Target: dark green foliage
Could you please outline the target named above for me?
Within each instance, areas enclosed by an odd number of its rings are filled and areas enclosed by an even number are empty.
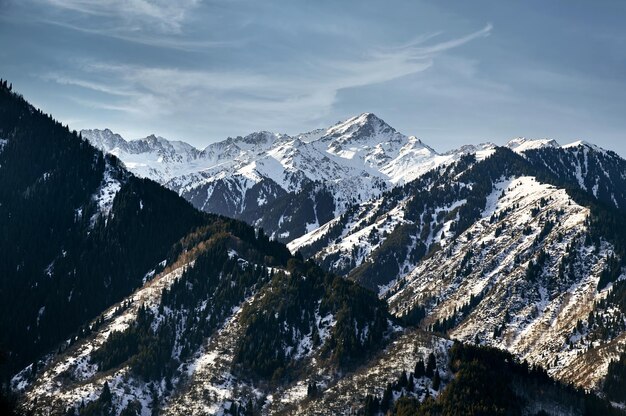
[[[460,161],[447,167],[431,171],[405,186],[396,188],[386,194],[379,209],[380,215],[388,211],[400,201],[409,197],[406,207],[406,219],[413,221],[413,224],[403,224],[394,229],[385,241],[370,256],[370,261],[365,262],[350,273],[350,277],[371,289],[377,290],[379,286],[387,283],[398,275],[400,265],[406,260],[413,264],[441,248],[436,244],[426,248],[424,243],[430,236],[442,234],[441,228],[446,221],[454,220],[450,228],[452,238],[459,235],[465,231],[480,218],[486,205],[487,198],[493,191],[494,184],[507,177],[534,174],[534,169],[520,156],[506,148],[497,148],[494,155],[477,164],[474,155],[464,156]],[[471,253],[458,270],[458,275],[468,275],[472,271]],[[465,199],[466,203],[455,209],[435,215],[436,210]],[[459,184],[472,184],[471,188]],[[541,177],[549,177],[548,173]],[[507,212],[499,214],[503,217]],[[420,237],[414,241],[415,235]],[[449,178],[456,176],[454,181]],[[497,233],[504,231],[500,228]]]
[[[532,282],[536,282],[540,277],[548,257],[544,250],[540,250],[535,260],[529,261],[529,262],[525,277],[527,281]]]
[[[98,364],[100,371],[104,371],[118,366],[137,353],[139,340],[138,328],[140,327],[141,322],[138,320],[131,330],[125,331],[113,331],[109,336],[104,346],[94,352],[91,357],[92,361]],[[142,308],[143,312],[141,316],[141,321],[145,320],[145,309]]]
[[[238,305],[258,287],[268,281],[270,277],[266,269],[229,256],[228,252],[233,249],[248,258],[280,265],[275,256],[282,257],[282,253],[269,243],[263,233],[247,233],[236,230],[243,238],[237,238],[221,230],[229,230],[230,226],[216,224],[189,235],[181,244],[180,250],[199,246],[201,251],[195,260],[194,267],[188,268],[177,281],[162,293],[160,304],[156,311],[140,307],[137,319],[126,331],[112,333],[103,346],[92,354],[92,358],[103,372],[127,362],[134,373],[147,381],[151,380],[170,379],[180,363],[189,358],[223,321],[234,307]],[[255,247],[266,248],[270,253],[258,252]],[[175,357],[174,350],[180,346],[180,353]],[[179,334],[177,344],[177,330]]]
[[[581,169],[581,174],[585,188],[589,190],[596,188],[597,199],[603,204],[612,205],[616,202],[622,211],[626,206],[626,177],[622,176],[626,169],[626,161],[613,152],[593,152],[580,148],[576,151],[572,149],[546,148],[525,151],[526,160],[535,167],[541,169],[547,169],[555,176],[572,186],[579,187],[577,171],[574,167],[578,165]]]
[[[570,174],[573,170],[564,175],[559,169],[550,171],[550,166],[532,157],[525,158],[505,148],[497,148],[493,155],[478,164],[472,156],[468,156],[456,164],[432,171],[405,186],[396,188],[384,195],[383,202],[374,218],[387,212],[400,201],[409,198],[406,208],[406,219],[414,222],[409,236],[419,235],[417,243],[423,243],[428,237],[441,233],[439,217],[434,210],[460,200],[467,200],[466,204],[446,214],[444,220],[459,217],[451,226],[453,237],[463,232],[480,218],[485,207],[487,197],[493,190],[493,185],[504,177],[535,176],[538,181],[566,189],[575,202],[591,209],[590,230],[587,243],[599,246],[601,239],[608,241],[616,247],[616,261],[614,266],[603,274],[599,290],[617,278],[626,260],[626,218],[621,211],[610,204],[600,195],[597,200],[591,193],[581,189],[576,178]],[[350,273],[356,280],[373,289],[395,278],[400,265],[407,259],[407,252],[413,241],[405,237],[407,225],[402,225],[390,234],[391,244],[383,244],[370,255],[371,261],[367,261]],[[556,223],[546,220],[534,244],[539,245]],[[542,199],[534,211],[534,216],[540,215],[550,202],[546,199]],[[459,276],[471,272],[471,261],[458,270]],[[536,264],[529,271],[529,279],[538,278]],[[623,182],[622,172],[616,167],[610,171]],[[613,155],[608,155],[613,162],[624,165],[624,161]],[[509,213],[503,212],[496,216],[492,216],[491,221],[500,220]],[[431,253],[441,248],[436,244],[427,249]],[[561,155],[566,155],[566,150],[553,150]],[[449,172],[454,172],[456,176],[453,182]],[[505,228],[499,227],[496,234],[502,233]],[[460,183],[471,184],[471,187],[459,186]],[[620,199],[624,196],[623,190],[616,191],[621,193]],[[423,255],[413,256],[419,260]],[[525,233],[532,231],[526,228]],[[330,262],[337,260],[331,257]],[[347,217],[341,221],[349,221]]]
[[[425,366],[425,364],[423,360],[418,360],[415,366],[413,375],[416,379],[422,377],[426,375]]]
[[[105,382],[100,395],[98,399],[90,403],[83,408],[79,409],[79,416],[110,416],[115,414],[115,412],[112,403],[112,397],[111,392],[109,386],[107,382]]]
[[[431,378],[433,377],[436,369],[436,359],[435,354],[431,352],[428,356],[424,374],[428,377]]]
[[[378,290],[378,286],[386,284],[400,272],[399,268],[406,258],[410,256],[414,263],[426,254],[426,248],[421,242],[409,253],[412,239],[417,233],[417,227],[414,225],[406,224],[401,225],[394,229],[384,241],[379,248],[372,253],[369,261],[354,269],[350,274],[350,278],[354,279],[364,286],[373,290]]]
[[[330,335],[321,348],[322,354],[331,365],[345,367],[359,362],[382,343],[390,318],[385,305],[372,293],[354,283],[324,272],[313,263],[294,260],[289,263],[289,274],[277,273],[259,297],[259,301],[245,306],[241,314],[241,324],[246,329],[234,356],[240,370],[256,378],[271,379],[276,382],[288,380],[295,367],[296,361],[286,350],[296,347],[298,340],[305,336],[310,336],[319,343],[319,332],[329,329]],[[325,328],[330,324],[324,318],[332,314],[337,322],[333,328]]]
[[[519,400],[515,395],[510,384],[510,372],[515,370],[507,365],[507,360],[514,361],[510,355],[494,349],[479,349],[456,343],[450,351],[450,363],[452,371],[456,373],[454,378],[437,401],[443,414],[475,415],[480,414],[488,415],[507,414],[514,414],[513,410],[520,405]]]
[[[434,375],[432,379],[432,386],[433,390],[438,391],[441,385],[441,380],[439,372],[436,370],[435,369]]]
[[[471,293],[469,302],[462,306],[461,308],[455,309],[454,313],[448,317],[437,321],[431,327],[432,331],[444,334],[448,331],[454,328],[468,315],[479,305],[483,298],[485,293],[483,292],[475,296]]]
[[[326,313],[334,313],[337,322],[331,333],[331,335],[323,349],[333,362],[343,367],[358,363],[371,352],[382,344],[390,317],[385,303],[379,300],[375,294],[353,283],[338,277],[334,277],[331,284],[326,286],[326,293],[320,305],[320,312],[322,316]]]
[[[422,320],[426,315],[426,308],[422,305],[416,305],[409,309],[406,314],[402,317],[402,321],[407,325],[415,326],[419,325]]]
[[[423,392],[427,398],[430,391],[424,391],[422,386],[416,390],[416,381],[426,376],[431,378],[433,390],[438,390],[441,385],[440,373],[436,370],[436,361],[435,356],[432,352],[428,357],[427,372],[423,360],[418,360],[415,366],[415,371],[407,375],[406,371],[402,371],[395,382],[388,383],[381,398],[370,395],[366,396],[364,407],[357,412],[357,415],[365,416],[370,415],[377,415],[381,412],[386,415],[389,410],[396,414],[414,414],[420,404],[416,397],[419,397]],[[401,397],[396,401],[394,406],[394,399],[398,394]]]
[[[388,383],[383,393],[383,395],[380,401],[380,410],[384,413],[386,413],[393,405],[393,394],[392,385]]]
[[[317,384],[314,382],[307,384],[307,398],[312,399],[318,397],[319,393],[320,393]]]
[[[166,257],[172,245],[191,230],[210,219],[198,212],[175,194],[150,181],[138,179],[126,173],[115,158],[104,156],[78,135],[31,106],[19,96],[0,88],[0,138],[7,140],[0,153],[0,250],[3,254],[0,258],[0,340],[10,351],[10,373],[20,369],[73,333],[79,335],[79,328],[109,305],[127,295],[141,284],[142,277]],[[92,197],[103,182],[106,165],[109,175],[123,184],[114,201],[110,216],[97,217],[97,207]]]
[[[18,416],[17,405],[17,399],[9,390],[2,386],[0,386],[0,415],[11,416]]]
[[[610,363],[606,378],[604,382],[603,389],[609,399],[619,403],[626,403],[626,352],[620,355],[619,359]]]
[[[412,397],[402,397],[396,402],[394,410],[394,415],[399,416],[412,416],[416,415],[418,410],[420,407],[420,402],[416,399]]]
[[[151,181],[137,178],[127,173],[114,157],[105,157],[82,138],[48,116],[33,108],[19,96],[0,88],[0,139],[7,140],[0,152],[0,249],[4,254],[0,259],[0,341],[8,347],[10,361],[5,376],[20,369],[70,336],[72,340],[89,334],[96,326],[86,324],[108,306],[120,300],[142,284],[143,276],[166,258],[171,263],[183,252],[182,238],[196,228],[203,227],[208,234],[229,233],[247,242],[250,252],[255,250],[259,253],[251,260],[270,265],[285,263],[291,255],[284,245],[269,240],[267,236],[240,222],[202,213],[174,193]],[[93,197],[103,181],[106,167],[108,175],[122,183],[108,216],[99,216]],[[132,355],[135,351],[129,350],[112,356],[103,367],[114,366],[126,355]],[[61,351],[68,345],[64,344],[55,349]],[[199,237],[197,233],[185,241]]]
[[[6,382],[0,378],[0,415],[14,416],[18,414],[16,408],[16,399],[8,387],[8,379]],[[7,364],[7,355],[5,351],[0,347],[0,374],[6,373],[5,367]]]
[[[141,416],[142,408],[142,406],[140,402],[136,401],[130,401],[127,406],[121,411],[120,416]]]
[[[361,413],[365,416],[373,416],[377,415],[381,411],[380,400],[375,396],[367,395],[365,400],[365,404],[363,409]]]
[[[598,290],[604,289],[609,283],[614,282],[618,279],[622,272],[622,265],[620,261],[613,255],[607,260],[607,265],[601,273],[600,278],[598,284]]]
[[[543,369],[530,367],[525,363],[518,363],[511,354],[497,349],[467,345],[456,342],[449,351],[449,367],[454,376],[435,400],[427,394],[421,404],[411,390],[400,388],[402,374],[395,385],[396,391],[402,391],[401,397],[393,404],[392,397],[393,386],[389,383],[380,400],[375,396],[366,397],[365,404],[358,414],[363,415],[372,414],[378,408],[384,415],[389,409],[393,415],[519,415],[526,411],[527,403],[547,403],[552,406],[558,404],[564,414],[605,415],[621,415],[621,412],[597,397],[571,387],[562,385],[551,379]],[[439,375],[438,370],[432,370],[433,389],[437,390]],[[416,371],[423,371],[423,362],[417,362]],[[427,360],[434,363],[434,355]]]

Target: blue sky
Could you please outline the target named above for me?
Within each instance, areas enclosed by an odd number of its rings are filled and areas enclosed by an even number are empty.
[[[490,141],[501,144],[513,137],[553,138],[564,144],[581,138],[626,155],[626,1],[433,1],[351,1],[137,0],[0,0],[0,74],[37,106],[76,129],[108,127],[130,139],[153,133],[201,146],[223,138],[261,130],[296,133],[322,127],[363,112],[374,112],[404,134],[416,135],[438,150],[447,150],[463,144]]]

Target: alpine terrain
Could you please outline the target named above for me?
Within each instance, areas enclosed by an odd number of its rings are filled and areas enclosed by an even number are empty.
[[[261,132],[212,143],[203,149],[155,136],[128,141],[109,130],[71,131],[0,82],[0,383],[1,414],[66,415],[558,415],[620,415],[626,407],[626,161],[615,153],[582,141],[561,146],[552,139],[513,139],[503,147],[486,142],[441,154],[415,137],[403,135],[369,112],[324,129],[296,135]]]

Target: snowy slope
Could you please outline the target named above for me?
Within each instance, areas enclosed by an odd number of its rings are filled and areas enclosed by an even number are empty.
[[[552,146],[530,149],[524,153],[524,157],[535,166],[546,168],[555,175],[571,186],[578,187],[582,190],[591,194],[599,201],[623,210],[626,209],[626,161],[614,152],[606,150],[584,141],[577,141],[557,148]]]
[[[164,260],[158,267],[166,269],[159,273],[151,272],[144,277],[144,285],[127,298],[111,306],[89,325],[94,329],[81,338],[67,340],[57,353],[51,353],[40,362],[37,377],[33,380],[31,365],[16,375],[11,381],[13,389],[22,395],[21,400],[25,408],[39,414],[48,414],[52,411],[64,411],[69,408],[79,408],[83,405],[97,400],[105,382],[109,386],[112,396],[112,404],[118,414],[131,402],[138,401],[141,405],[142,415],[150,415],[157,409],[166,414],[171,402],[172,414],[181,414],[175,410],[182,402],[186,410],[181,413],[203,411],[207,414],[215,414],[234,393],[222,379],[216,381],[216,377],[229,377],[230,363],[219,366],[220,372],[215,371],[215,362],[221,363],[233,355],[224,354],[224,349],[238,339],[233,330],[237,328],[237,317],[242,305],[233,308],[221,324],[222,328],[188,359],[181,362],[174,376],[166,382],[164,377],[161,384],[150,382],[134,375],[128,362],[107,371],[101,371],[93,359],[93,354],[102,348],[111,334],[126,330],[136,322],[141,307],[160,315],[160,323],[182,313],[187,315],[190,311],[165,309],[159,312],[159,307],[163,294],[176,283],[186,271],[193,269],[197,258],[211,248],[213,239],[209,238],[183,252],[175,262],[168,264]],[[202,390],[214,390],[210,401],[194,399],[193,405],[185,402],[193,385]],[[243,258],[235,251],[230,248],[229,257],[236,260],[242,269],[257,267]],[[185,340],[178,339],[177,354]],[[211,382],[202,379],[210,371]],[[171,389],[177,387],[177,394],[173,395]],[[253,296],[242,303],[251,302]]]
[[[289,248],[294,252],[299,250],[307,256],[314,256],[328,268],[343,274],[360,265],[366,257],[384,242],[383,234],[391,232],[399,225],[414,222],[403,220],[405,214],[398,215],[409,200],[417,198],[414,193],[428,191],[429,183],[415,185],[421,181],[414,181],[407,187],[349,208],[341,217],[337,217],[320,227],[312,230],[288,243]],[[584,142],[577,142],[561,146],[553,140],[517,138],[510,141],[506,146],[522,156],[536,168],[542,171],[549,171],[562,184],[569,187],[578,187],[600,201],[619,208],[626,207],[626,161],[614,153]],[[468,145],[448,154],[455,155],[454,160],[458,160],[458,155],[473,154],[478,162],[493,154],[495,146],[488,144],[477,146]],[[427,247],[438,240],[440,235],[431,233],[423,236]],[[438,216],[443,212],[449,212],[452,208],[441,205],[432,212]],[[425,195],[423,205],[431,205],[437,202]],[[440,182],[454,183],[456,179],[452,177],[441,178]],[[452,204],[462,204],[463,197],[459,197],[456,201],[447,201]],[[380,209],[383,200],[388,209]],[[449,166],[448,162],[439,166]],[[423,223],[423,216],[419,223]]]
[[[177,259],[162,262],[144,277],[144,285],[129,297],[111,306],[98,317],[35,364],[27,367],[12,379],[12,387],[21,394],[21,406],[38,414],[50,414],[97,405],[110,389],[109,404],[117,414],[130,406],[139,406],[142,414],[224,414],[232,407],[254,402],[254,406],[288,406],[307,397],[301,393],[309,378],[315,376],[329,383],[337,381],[348,362],[360,362],[403,329],[391,320],[384,303],[355,284],[324,273],[318,267],[291,259],[284,246],[269,242],[265,236],[242,224],[231,223],[236,234],[231,234],[226,223],[200,228],[179,242]],[[251,347],[248,339],[259,340],[259,331],[271,334],[258,347],[279,340],[266,351],[299,377],[272,377],[253,365],[265,362],[256,345]],[[336,347],[348,333],[355,335],[343,356]],[[288,388],[284,401],[278,397]]]
[[[127,367],[120,369],[113,373],[98,373],[97,365],[91,363],[90,355],[102,345],[113,331],[121,331],[127,328],[136,318],[139,306],[153,307],[157,304],[163,289],[168,287],[180,277],[186,267],[191,267],[193,264],[178,264],[170,271],[164,272],[157,276],[129,298],[112,306],[103,313],[104,323],[95,334],[72,344],[70,340],[67,341],[67,350],[59,356],[52,355],[48,358],[45,369],[33,382],[29,377],[30,367],[15,376],[11,382],[15,391],[22,393],[29,408],[66,408],[97,399],[104,383],[108,382],[116,400],[115,404],[123,408],[130,400],[138,399],[146,410],[150,408],[151,400],[150,393],[147,385],[139,380],[134,380],[130,375]],[[128,392],[124,392],[125,386],[132,384],[135,388]]]
[[[607,296],[611,286],[598,288],[599,281],[616,249],[605,240],[590,240],[590,209],[575,202],[565,189],[542,182],[530,174],[535,169],[515,156],[500,160],[474,161],[463,166],[455,165],[432,172],[406,186],[384,194],[379,198],[351,208],[343,215],[291,242],[289,248],[314,258],[326,268],[345,275],[379,292],[388,302],[397,316],[415,318],[423,328],[446,332],[452,337],[472,342],[478,337],[480,342],[510,351],[520,358],[550,369],[551,375],[587,388],[596,388],[606,373],[610,361],[617,358],[625,341],[622,331],[626,328],[626,322],[617,307],[598,308],[599,302]],[[590,160],[595,155],[590,148],[578,144],[561,148],[549,143],[548,148],[561,157],[576,152]],[[608,336],[588,322],[590,312],[597,314],[613,328]],[[531,145],[526,142],[528,149],[520,155],[533,165],[538,159],[531,149],[546,149],[544,141]],[[487,175],[496,175],[493,181],[477,184],[476,180]],[[579,321],[583,322],[583,335],[573,330]],[[507,174],[506,166],[520,165]],[[467,223],[466,228],[458,229],[458,222]],[[564,182],[576,187],[576,179]],[[498,179],[498,169],[504,174]],[[500,150],[498,158],[505,156]]]
[[[610,322],[625,318],[612,306],[598,306],[610,291],[611,286],[597,290],[600,277],[615,249],[608,241],[588,238],[590,209],[577,203],[565,189],[542,182],[530,174],[507,174],[532,165],[512,151],[487,147],[468,152],[410,182],[363,203],[350,206],[346,212],[293,242],[291,248],[304,250],[322,242],[316,258],[328,268],[345,271],[351,278],[387,278],[377,287],[396,316],[402,319],[421,309],[425,315],[418,322],[422,329],[444,332],[453,338],[502,348],[527,361],[548,368],[551,376],[587,388],[597,388],[605,375],[609,362],[618,356],[626,342],[623,329],[605,339],[594,338],[590,322],[585,322],[590,312],[601,313]],[[268,298],[277,287],[265,286],[248,293],[244,300],[228,310],[215,331],[186,359],[180,362],[171,378],[164,377],[157,384],[134,377],[127,363],[101,372],[91,358],[113,331],[126,329],[137,317],[140,304],[146,306],[159,317],[158,322],[177,318],[182,326],[215,299],[207,298],[197,311],[173,310],[157,306],[162,294],[180,279],[184,270],[196,267],[194,250],[190,250],[160,274],[146,276],[146,284],[131,296],[104,312],[104,322],[92,333],[71,343],[60,353],[47,356],[34,381],[28,367],[11,382],[23,394],[26,408],[64,409],[97,400],[105,382],[110,388],[117,411],[137,400],[146,416],[158,408],[162,414],[225,414],[254,400],[262,414],[294,414],[344,413],[363,403],[367,394],[381,395],[384,387],[433,351],[444,387],[454,377],[445,364],[451,341],[431,333],[391,326],[390,343],[375,356],[347,374],[323,365],[323,347],[313,345],[311,334],[283,324],[293,343],[283,349],[298,367],[297,376],[287,384],[256,383],[236,373],[235,353],[246,332],[241,312],[247,307],[265,316]],[[312,319],[319,327],[320,344],[324,346],[337,322],[337,315],[319,316],[319,302]],[[417,379],[413,397],[438,396],[429,378]],[[256,267],[231,247],[227,254],[244,268]],[[312,382],[324,393],[313,401],[305,392]],[[225,286],[237,285],[234,276],[222,276]],[[197,251],[205,250],[210,239],[197,245]],[[341,135],[343,146],[349,146],[351,139]],[[373,274],[368,267],[385,265]],[[497,175],[496,167],[503,169],[500,178],[486,175]],[[459,225],[464,219],[470,222],[465,229]],[[474,216],[472,207],[480,205],[480,211]],[[366,336],[368,327],[361,329],[356,332]],[[364,285],[379,281],[363,280]],[[575,330],[580,320],[583,329]]]
[[[521,358],[542,366],[557,375],[564,374],[584,346],[570,348],[562,341],[570,335],[578,320],[585,319],[594,308],[594,302],[604,297],[606,292],[596,290],[600,274],[613,250],[612,246],[604,241],[597,247],[585,245],[586,221],[590,210],[575,204],[563,190],[537,182],[533,177],[503,178],[488,199],[483,218],[453,241],[447,251],[443,250],[423,262],[388,292],[389,301],[397,314],[402,315],[419,304],[427,308],[427,316],[421,325],[428,326],[456,315],[456,320],[450,333],[455,338],[471,341],[478,337],[482,342],[511,351]],[[537,262],[540,250],[548,255],[534,281],[528,277],[529,262]],[[598,378],[590,377],[577,382],[586,387],[594,387]],[[465,306],[469,311],[461,313]]]

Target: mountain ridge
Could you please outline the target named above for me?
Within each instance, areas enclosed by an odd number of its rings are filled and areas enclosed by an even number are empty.
[[[322,225],[318,212],[331,212],[333,218],[343,214],[350,205],[370,200],[389,190],[415,179],[434,168],[452,163],[469,152],[481,158],[489,156],[497,146],[493,144],[467,145],[455,150],[439,153],[416,137],[403,135],[372,113],[363,113],[332,126],[293,136],[263,131],[211,143],[201,150],[183,142],[171,142],[153,135],[134,141],[126,141],[109,130],[85,130],[81,133],[98,148],[116,155],[135,174],[153,179],[178,193],[199,209],[240,219],[266,230],[274,238],[287,243]],[[506,146],[522,153],[545,148],[574,149],[577,143],[561,146],[552,140],[516,138],[510,141]],[[308,200],[313,209],[295,208],[288,200]]]

